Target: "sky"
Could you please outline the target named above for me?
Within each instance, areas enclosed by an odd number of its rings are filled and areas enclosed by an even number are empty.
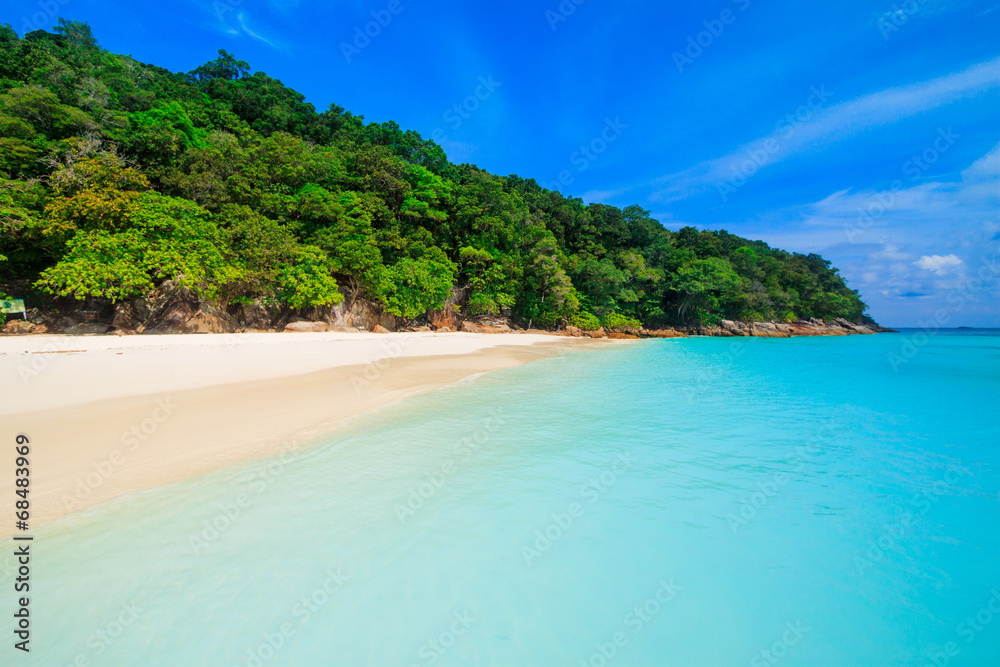
[[[371,121],[393,120],[439,142],[454,162],[470,162],[499,175],[517,174],[588,202],[642,206],[669,228],[721,229],[792,251],[821,254],[832,261],[881,324],[900,327],[1000,326],[1000,0],[843,0],[833,3],[749,0],[660,1],[532,0],[486,3],[419,0],[193,0],[111,3],[101,0],[6,0],[0,18],[20,33],[53,26],[56,16],[89,22],[101,46],[176,71],[190,71],[225,49],[302,93],[322,112],[333,102]]]

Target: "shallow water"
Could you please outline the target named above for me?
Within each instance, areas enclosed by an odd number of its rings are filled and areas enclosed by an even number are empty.
[[[492,374],[371,412],[316,447],[126,497],[45,526],[32,545],[32,653],[22,663],[36,665],[604,665],[997,665],[1000,654],[1000,435],[1000,339],[997,332],[942,333],[926,338],[904,335],[781,340],[705,339],[658,341],[580,352]]]

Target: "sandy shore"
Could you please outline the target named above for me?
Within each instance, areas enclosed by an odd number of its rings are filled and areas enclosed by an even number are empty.
[[[415,334],[326,334],[246,334],[207,336],[93,337],[0,337],[0,434],[6,443],[0,466],[5,491],[0,502],[0,536],[14,533],[14,439],[21,432],[31,437],[31,527],[129,492],[182,480],[235,463],[296,447],[335,429],[340,421],[413,393],[452,383],[476,374],[519,365],[586,345],[614,343],[536,335]]]

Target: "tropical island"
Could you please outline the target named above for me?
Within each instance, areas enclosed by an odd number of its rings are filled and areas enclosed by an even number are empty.
[[[334,104],[321,114],[297,92],[226,52],[188,73],[176,73],[101,49],[87,24],[61,19],[53,32],[38,30],[21,37],[8,25],[0,28],[0,297],[24,299],[27,316],[7,323],[6,333],[155,333],[358,330],[508,331],[512,329],[612,333],[626,337],[648,333],[782,336],[806,333],[870,333],[881,330],[866,314],[866,304],[823,257],[782,251],[723,231],[669,230],[642,208],[593,204],[543,188],[531,178],[493,175],[471,164],[452,164],[438,144],[392,122],[372,123]]]

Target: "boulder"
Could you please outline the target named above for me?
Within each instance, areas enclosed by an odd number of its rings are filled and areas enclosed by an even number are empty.
[[[119,331],[126,330],[135,330],[141,326],[143,319],[136,310],[132,302],[124,302],[116,304],[112,321],[112,328]]]
[[[469,288],[453,288],[448,298],[445,302],[441,309],[427,311],[427,320],[430,326],[436,329],[440,329],[444,327],[449,327],[453,329],[458,329],[461,322],[461,310],[463,305],[467,303],[469,292]]]
[[[108,333],[107,332],[110,326],[104,323],[92,322],[82,322],[64,330],[65,335],[95,335]]]
[[[389,334],[390,331],[378,323],[372,330],[375,334]]]
[[[385,312],[381,304],[359,297],[355,294],[348,293],[344,301],[331,308],[324,308],[316,309],[308,315],[307,319],[316,321],[321,320],[327,322],[333,329],[340,330],[360,329],[371,332],[377,326],[381,326],[391,331],[398,328],[399,322],[395,316]]]
[[[237,329],[235,321],[231,317],[215,312],[203,310],[199,310],[189,319],[180,326],[180,333],[193,333],[208,334],[233,333]]]
[[[15,319],[6,323],[1,332],[6,335],[25,335],[35,333],[38,325],[26,320]]]
[[[177,285],[174,281],[168,280],[163,283],[148,300],[148,304],[150,313],[143,323],[143,332],[148,333],[158,333],[171,334],[184,333],[184,326],[195,314],[199,309],[199,299],[193,291],[186,287]]]
[[[298,321],[287,324],[284,328],[284,332],[297,333],[320,333],[329,331],[329,325],[324,322],[314,322]]]
[[[485,332],[483,327],[471,321],[462,321],[461,328],[461,332],[471,333],[475,333],[480,334]]]
[[[483,333],[492,334],[504,334],[512,332],[510,326],[505,323],[503,323],[495,326],[491,325],[486,325],[482,327]]]
[[[452,333],[456,331],[457,330],[450,326],[443,326],[436,329],[437,333]]]
[[[575,337],[582,337],[583,333],[582,329],[574,326],[566,326],[564,333],[565,335]]]
[[[584,332],[586,336],[594,339],[603,339],[608,337],[607,333],[603,328],[597,330]]]
[[[616,332],[612,332],[608,334],[608,339],[627,340],[638,340],[639,336],[633,334]]]
[[[265,330],[274,326],[274,314],[266,308],[261,300],[257,299],[250,303],[241,304],[236,311],[235,318],[238,324],[243,327],[248,329]]]

